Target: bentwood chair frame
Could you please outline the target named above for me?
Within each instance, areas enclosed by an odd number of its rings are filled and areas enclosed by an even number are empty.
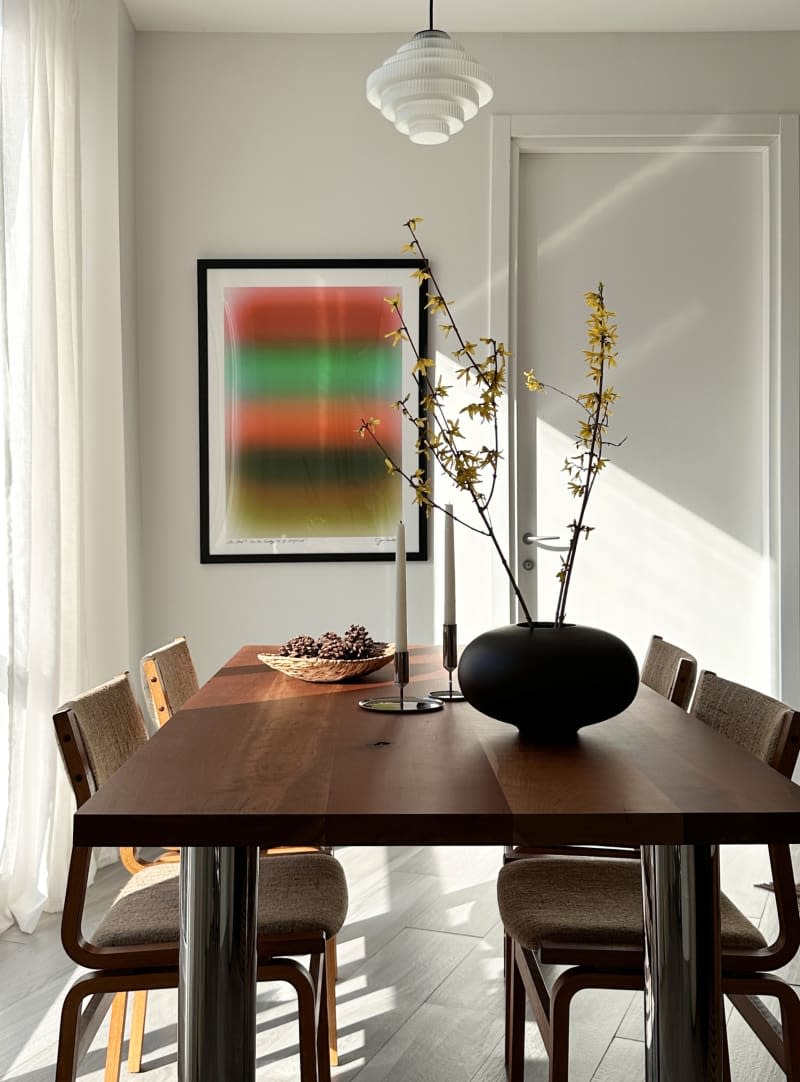
[[[524,1034],[526,997],[530,1002],[549,1057],[549,1082],[567,1082],[570,1003],[576,993],[587,988],[643,990],[643,948],[618,945],[610,946],[582,941],[577,930],[574,943],[543,941],[530,950],[506,934],[506,1065],[509,1082],[522,1082],[524,1075]],[[768,845],[779,929],[773,942],[764,947],[741,949],[722,948],[722,990],[791,1082],[800,1082],[800,1000],[794,988],[774,973],[792,959],[800,947],[800,920],[790,848],[784,843]],[[692,713],[700,720],[733,737],[734,731],[714,709],[706,710],[706,702],[716,695],[733,704],[742,695],[751,703],[767,703],[776,708],[774,732],[762,735],[759,752],[752,741],[748,749],[787,777],[792,774],[800,748],[800,713],[769,697],[720,678],[708,671],[699,677]],[[780,1011],[780,1022],[759,1000],[763,996],[777,998]],[[549,989],[545,972],[547,966],[570,966],[560,974]],[[730,1082],[727,1039],[724,1047],[723,1078]],[[603,861],[607,855],[595,853],[589,859]]]
[[[166,723],[200,687],[186,637],[181,636],[143,656],[140,665],[143,690],[151,718],[159,727]],[[338,1037],[336,999],[336,984],[338,969],[336,939],[332,938],[326,941],[326,986],[330,1066],[338,1066]],[[311,847],[274,847],[265,851],[269,853],[279,853],[319,851]],[[122,857],[124,863],[133,871],[132,862],[142,859],[128,850],[131,855]],[[166,859],[178,858],[167,854]]]
[[[91,847],[72,847],[61,930],[62,944],[71,960],[91,971],[77,979],[68,991],[62,1007],[55,1082],[74,1082],[78,1064],[91,1043],[109,1009],[111,1013],[105,1082],[115,1082],[119,1077],[127,993],[178,987],[178,941],[137,943],[129,946],[98,945],[84,936],[82,924],[92,853]],[[298,996],[299,1045],[302,1082],[330,1082],[326,999],[322,992],[325,985],[325,933],[258,936],[257,980],[282,980],[292,985]],[[58,743],[79,808],[98,788],[73,701],[59,708],[53,717]],[[133,709],[141,716],[126,673],[103,685],[101,689],[126,684]],[[131,1070],[140,1070],[144,999],[142,1003],[141,1026],[131,1044],[138,1041],[138,1052]],[[292,955],[311,956],[309,970],[300,964]]]

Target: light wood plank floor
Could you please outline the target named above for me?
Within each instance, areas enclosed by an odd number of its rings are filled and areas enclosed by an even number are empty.
[[[462,848],[351,848],[336,850],[347,874],[351,896],[348,920],[339,939],[340,979],[338,987],[340,1062],[333,1079],[363,1082],[504,1082],[503,1050],[501,929],[495,899],[495,882],[502,855],[498,847]],[[0,938],[0,1078],[15,1082],[49,1082],[53,1080],[60,1002],[76,971],[61,951],[58,916],[46,915],[33,937],[12,929]],[[644,1076],[642,1003],[639,994],[587,991],[574,1000],[570,1060],[570,1082],[640,1082]],[[259,1082],[299,1080],[296,1027],[291,996],[277,985],[261,985],[258,994],[257,1057]],[[745,912],[768,932],[775,918],[771,895],[752,886],[770,877],[764,851],[754,847],[732,847],[724,851],[723,886]],[[152,993],[145,1041],[143,1082],[172,1082],[176,1077],[176,992]],[[736,1014],[729,1023],[734,1081],[776,1082],[784,1077]],[[90,920],[97,920],[127,875],[118,864],[101,869],[90,892]],[[528,1022],[526,1082],[546,1082],[546,1062],[536,1026]],[[102,1027],[78,1075],[89,1082],[102,1082],[106,1027]],[[800,985],[800,964],[792,963],[789,979]]]

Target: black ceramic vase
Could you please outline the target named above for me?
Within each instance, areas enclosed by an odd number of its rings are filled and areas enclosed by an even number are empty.
[[[629,647],[614,634],[595,628],[568,624],[557,628],[551,621],[506,626],[483,633],[465,647],[458,668],[458,681],[465,698],[478,710],[496,719],[516,726],[525,739],[547,743],[573,741],[578,729],[615,716],[631,703],[637,693],[639,678],[637,662]]]

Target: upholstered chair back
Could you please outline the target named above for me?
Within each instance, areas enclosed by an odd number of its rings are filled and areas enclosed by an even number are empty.
[[[697,675],[697,662],[695,657],[681,648],[663,640],[660,636],[653,635],[641,672],[641,682],[684,709],[688,708]]]
[[[154,723],[160,727],[179,710],[188,699],[197,692],[199,686],[196,672],[185,637],[180,637],[143,656],[141,660],[141,676],[144,695],[148,710]]]

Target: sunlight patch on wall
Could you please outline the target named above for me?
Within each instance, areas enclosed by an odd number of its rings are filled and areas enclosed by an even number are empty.
[[[570,590],[567,619],[612,631],[624,639],[641,662],[652,634],[656,633],[694,653],[701,667],[769,693],[774,693],[771,665],[770,561],[767,553],[750,548],[696,514],[611,464],[602,474],[592,496],[586,522],[596,528],[587,542],[581,542]],[[579,503],[568,495],[561,468],[565,457],[573,452],[573,440],[540,420],[537,443],[538,471],[537,517],[539,533],[567,535],[565,527],[577,512]],[[558,553],[538,549],[538,618],[552,619],[557,595]]]

